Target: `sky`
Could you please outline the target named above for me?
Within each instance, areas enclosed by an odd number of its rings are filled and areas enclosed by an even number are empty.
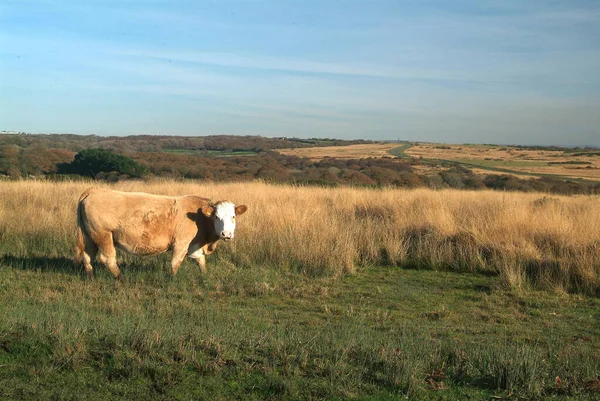
[[[68,133],[110,135],[156,134],[191,135],[219,134],[422,141],[453,143],[484,143],[536,145],[600,146],[600,0],[541,1],[537,0],[355,0],[178,1],[174,0],[3,0],[0,4],[0,130],[39,133]]]

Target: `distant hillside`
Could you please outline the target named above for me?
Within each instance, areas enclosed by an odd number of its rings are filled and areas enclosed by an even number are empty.
[[[104,148],[122,152],[156,152],[168,150],[204,150],[237,151],[249,150],[256,151],[289,148],[331,146],[339,146],[374,142],[365,140],[349,140],[310,138],[312,139],[286,138],[269,138],[257,136],[212,135],[208,136],[178,136],[164,135],[160,136],[148,135],[122,136],[109,136],[62,134],[29,134],[25,133],[11,134],[0,134],[0,145],[16,145],[22,148],[40,146],[46,148],[58,148],[70,150],[74,152],[89,148]]]
[[[522,191],[537,191],[564,194],[600,194],[600,183],[547,176],[523,179],[509,173],[481,171],[455,161],[408,156],[406,151],[420,148],[417,144],[399,143],[397,147],[382,146],[379,142],[359,140],[353,141],[326,139],[267,138],[256,136],[234,136],[226,135],[199,137],[161,136],[147,136],[111,137],[70,135],[0,134],[0,177],[14,179],[45,176],[51,179],[64,179],[63,173],[72,173],[80,170],[70,165],[78,153],[88,149],[105,149],[126,157],[139,165],[144,179],[154,177],[219,181],[249,181],[259,179],[276,183],[293,183],[303,185],[405,187],[409,188],[426,187],[432,188],[483,189]],[[303,157],[277,149],[329,147],[321,159],[305,157],[311,153],[302,152]],[[135,178],[121,170],[109,172],[102,168],[102,173],[85,175],[112,181]],[[352,153],[345,145],[365,145],[365,153]],[[423,149],[428,156],[443,149],[432,145]],[[375,157],[371,157],[370,148],[379,149]],[[572,166],[562,163],[554,166],[565,168]],[[340,151],[333,151],[334,147],[340,147]]]

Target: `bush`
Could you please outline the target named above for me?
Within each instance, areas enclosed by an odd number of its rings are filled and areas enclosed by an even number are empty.
[[[75,155],[75,159],[70,163],[60,163],[57,170],[61,174],[75,174],[97,178],[110,177],[114,178],[115,174],[123,174],[133,177],[140,177],[146,173],[146,169],[135,161],[129,157],[115,153],[110,150],[98,148],[84,150]]]

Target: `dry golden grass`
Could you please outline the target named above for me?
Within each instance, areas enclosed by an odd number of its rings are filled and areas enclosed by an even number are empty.
[[[391,157],[389,151],[394,148],[398,147],[398,143],[379,143],[375,144],[362,144],[343,146],[317,147],[290,149],[282,149],[277,151],[283,154],[307,158],[314,160],[320,160],[326,157],[341,159],[356,159],[372,157],[377,158],[386,156]]]
[[[340,275],[353,272],[360,265],[381,264],[469,271],[497,272],[507,285],[517,287],[533,285],[563,291],[597,292],[600,286],[600,196],[547,197],[542,194],[480,191],[331,188],[276,186],[258,182],[221,184],[166,181],[138,182],[129,181],[116,184],[95,184],[125,191],[139,191],[170,195],[194,194],[215,199],[226,199],[249,205],[249,211],[240,218],[235,242],[220,247],[215,254],[217,258],[225,258],[240,267],[267,265],[283,271],[300,271],[310,275]],[[91,184],[79,182],[18,181],[0,183],[0,245],[0,254],[31,255],[38,257],[67,256],[75,242],[76,204],[79,194]]]
[[[570,153],[556,150],[532,150],[506,146],[469,145],[420,144],[406,149],[405,154],[418,158],[449,160],[468,163],[473,162],[512,170],[517,172],[559,175],[574,178],[580,178],[594,180],[600,180],[600,157],[586,156],[574,156]],[[567,164],[570,162],[578,162],[587,164]],[[486,175],[491,172],[483,170]],[[562,164],[548,164],[550,163],[564,163]]]

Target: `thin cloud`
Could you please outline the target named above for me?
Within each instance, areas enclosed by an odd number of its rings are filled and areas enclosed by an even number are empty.
[[[373,133],[391,139],[413,135],[412,139],[494,142],[495,136],[512,133],[545,141],[552,132],[552,142],[598,143],[600,100],[600,5],[595,1],[562,3],[507,1],[392,2],[348,2],[343,8],[336,3],[256,2],[220,3],[122,2],[71,3],[65,0],[49,0],[3,6],[0,60],[2,94],[0,123],[23,129],[36,123],[45,131],[61,131],[61,126],[101,126],[108,133],[139,131],[192,133],[223,132],[313,136],[317,134],[355,137]],[[31,104],[36,106],[36,122],[30,119]]]

